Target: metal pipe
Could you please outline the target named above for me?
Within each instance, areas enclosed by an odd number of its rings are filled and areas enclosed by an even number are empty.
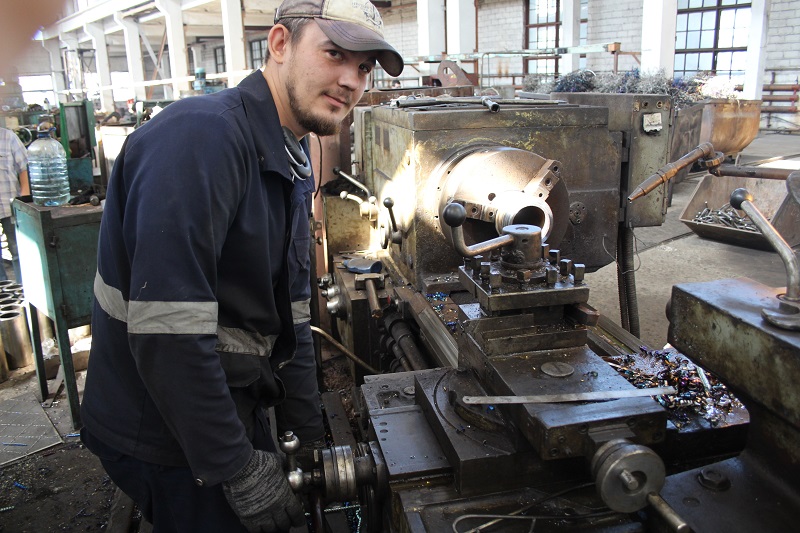
[[[343,353],[347,357],[360,366],[367,370],[372,374],[380,374],[380,372],[361,359],[350,351],[344,346],[333,338],[333,337],[323,330],[314,326],[310,326],[311,331],[323,337],[327,340]]]
[[[338,167],[334,167],[333,170],[334,175],[340,176],[365,192],[368,197],[372,196],[368,188],[363,184],[353,177],[349,175],[344,172]],[[361,201],[359,198],[359,204]]]
[[[790,174],[797,171],[790,169],[782,169],[765,167],[726,165],[721,165],[718,167],[709,169],[709,173],[719,177],[723,176],[752,178],[772,180],[786,180]]]
[[[691,531],[687,522],[657,493],[652,492],[647,495],[647,501],[656,513],[660,515],[666,523],[670,530],[676,533],[687,533]]]

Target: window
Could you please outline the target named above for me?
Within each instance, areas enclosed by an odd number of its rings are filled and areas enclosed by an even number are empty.
[[[533,49],[554,48],[559,46],[560,12],[560,0],[528,0],[525,15],[525,49]],[[558,58],[554,55],[544,55],[526,59],[524,67],[526,73],[535,74],[549,74],[553,75],[558,73]]]
[[[33,76],[19,76],[19,84],[22,91],[24,103],[28,105],[34,104],[38,104],[50,109],[44,105],[46,99],[50,107],[58,104],[58,100],[53,89],[53,78],[49,75],[35,75]]]
[[[221,73],[226,71],[225,52],[224,47],[216,47],[214,49],[215,73]]]
[[[256,69],[260,68],[265,60],[267,48],[267,40],[265,39],[260,40],[250,41],[251,63],[251,68]]]
[[[678,0],[674,72],[675,78],[688,77],[705,72],[723,76],[734,77],[743,75],[746,67],[746,55],[751,13],[751,2],[747,0]]]

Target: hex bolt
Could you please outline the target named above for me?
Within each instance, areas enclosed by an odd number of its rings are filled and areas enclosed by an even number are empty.
[[[491,272],[489,276],[489,281],[490,287],[494,288],[498,288],[501,286],[502,282],[502,277],[500,273],[498,272]]]
[[[698,480],[701,485],[707,489],[719,492],[724,491],[729,489],[731,485],[729,478],[725,475],[717,470],[710,468],[703,468],[698,475]]]
[[[531,271],[527,269],[523,269],[516,272],[516,278],[519,282],[524,283],[530,281],[532,275]]]
[[[557,264],[560,260],[560,250],[556,249],[550,249],[548,255],[550,264],[554,264],[553,265]]]
[[[560,274],[563,276],[567,276],[571,274],[573,265],[572,260],[568,259],[561,259],[559,262]]]
[[[619,474],[619,478],[625,488],[629,491],[634,491],[639,490],[640,484],[637,478],[630,472],[626,469],[623,469]]]
[[[550,245],[546,243],[542,243],[541,248],[541,254],[542,258],[549,258],[550,246]]]

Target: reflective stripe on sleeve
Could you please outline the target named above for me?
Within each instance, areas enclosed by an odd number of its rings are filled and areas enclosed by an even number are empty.
[[[305,300],[292,302],[291,305],[293,320],[293,324],[300,324],[305,322],[310,321],[311,317],[310,304],[310,298]]]
[[[102,278],[98,270],[94,282],[94,293],[102,309],[112,317],[123,322],[127,322],[127,316],[128,312],[127,303],[119,290],[106,284]]]
[[[269,356],[279,335],[270,335],[264,336],[254,332],[251,332],[236,328],[220,327],[216,331],[218,339],[216,350],[222,352],[254,354],[260,356]]]
[[[139,301],[127,302],[120,291],[104,282],[98,272],[95,279],[94,292],[101,307],[112,317],[128,324],[128,332],[132,334],[213,334],[217,333],[218,311],[218,302],[183,302]]]

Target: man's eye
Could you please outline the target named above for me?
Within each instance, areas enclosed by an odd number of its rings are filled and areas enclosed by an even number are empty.
[[[372,70],[374,66],[370,64],[363,64],[360,66],[360,70],[365,74],[369,74]]]
[[[331,57],[338,59],[342,57],[342,53],[340,51],[336,50],[328,50],[327,54],[328,53]]]

